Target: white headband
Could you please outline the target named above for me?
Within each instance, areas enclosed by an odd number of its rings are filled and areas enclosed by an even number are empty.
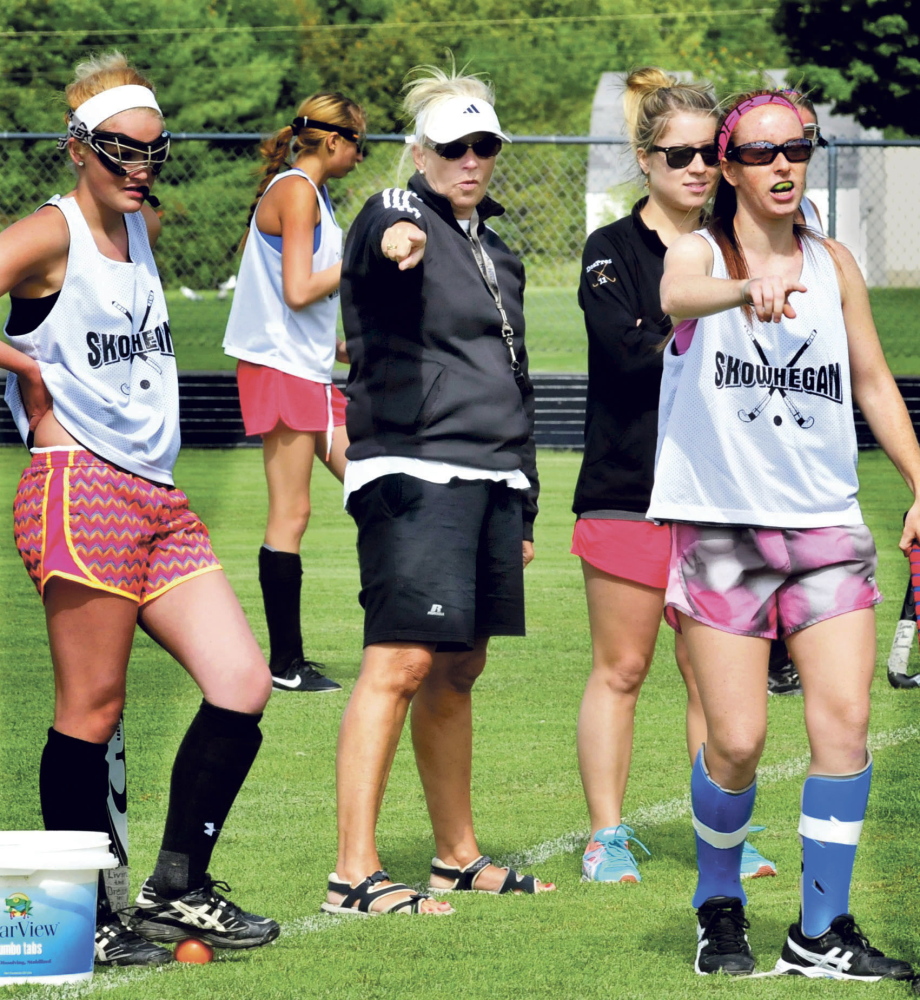
[[[105,120],[123,111],[138,108],[147,108],[161,113],[153,92],[146,87],[138,85],[124,85],[106,90],[90,98],[72,112],[71,130],[76,131],[75,126],[81,123],[85,130],[92,132]]]

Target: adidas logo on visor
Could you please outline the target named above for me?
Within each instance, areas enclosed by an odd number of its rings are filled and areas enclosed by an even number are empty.
[[[463,113],[465,114],[472,113],[478,114],[480,113],[479,109],[474,105],[476,104],[472,104],[466,108]]]

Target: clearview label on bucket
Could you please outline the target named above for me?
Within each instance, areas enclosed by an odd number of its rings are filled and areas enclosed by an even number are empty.
[[[92,968],[96,882],[78,883],[59,880],[44,872],[39,883],[34,875],[22,878],[22,886],[11,891],[5,887],[0,915],[0,983],[7,977],[57,976],[83,973]]]

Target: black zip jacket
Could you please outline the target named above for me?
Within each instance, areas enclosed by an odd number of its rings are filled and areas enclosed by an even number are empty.
[[[525,538],[531,540],[538,488],[533,437],[533,393],[528,381],[523,395],[512,373],[509,351],[501,336],[501,319],[493,297],[477,265],[469,238],[456,221],[449,200],[433,191],[418,173],[409,180],[409,191],[391,188],[369,198],[348,232],[344,252],[341,287],[343,322],[351,365],[346,389],[348,445],[347,458],[354,460],[386,455],[435,460],[487,470],[522,470],[532,484],[524,499]],[[503,304],[514,332],[514,351],[527,377],[523,308],[524,266],[484,221],[505,211],[488,197],[478,205],[480,241],[494,264]],[[428,235],[423,262],[404,272],[383,254],[380,243],[385,229],[401,220],[413,222]]]
[[[631,215],[594,231],[586,241],[578,298],[584,312],[588,341],[588,384],[585,429],[585,451],[576,487],[573,509],[576,514],[596,510],[617,510],[646,513],[653,481],[662,357],[660,346],[671,330],[670,318],[662,313],[659,290],[666,248],[655,231],[648,228],[639,214],[647,199],[642,199],[634,206]]]

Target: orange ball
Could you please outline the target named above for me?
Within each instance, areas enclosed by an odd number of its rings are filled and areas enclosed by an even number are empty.
[[[174,957],[178,962],[197,964],[207,964],[214,958],[214,950],[206,943],[193,937],[180,942],[175,949]]]

